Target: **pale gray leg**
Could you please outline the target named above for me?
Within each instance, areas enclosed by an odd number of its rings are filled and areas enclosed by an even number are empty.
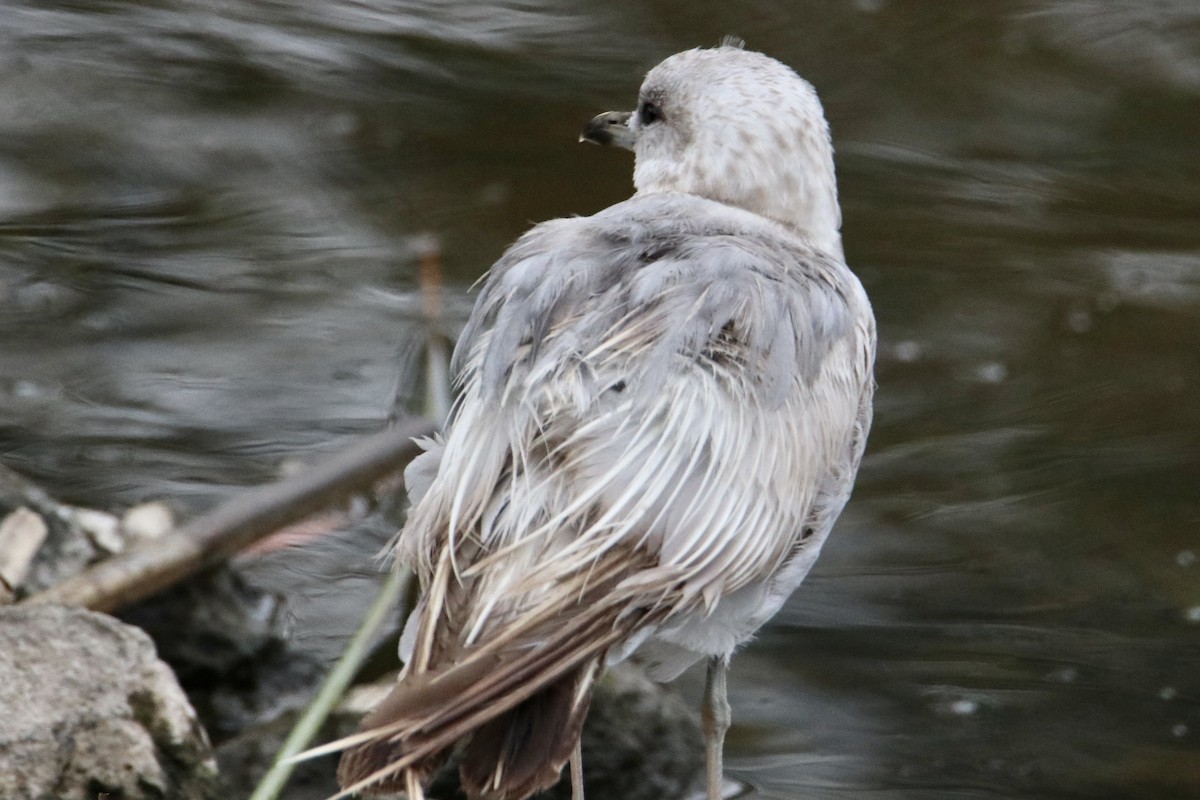
[[[731,723],[731,709],[727,700],[726,676],[728,665],[725,657],[711,657],[708,663],[707,674],[701,715],[706,744],[707,786],[707,800],[721,800],[723,781],[723,746],[725,734]]]
[[[581,737],[576,743],[576,744],[570,759],[570,773],[572,789],[572,800],[584,800],[584,793],[582,763]]]
[[[406,783],[408,800],[425,800],[425,795],[421,784],[416,774],[413,770],[405,770],[405,779]]]

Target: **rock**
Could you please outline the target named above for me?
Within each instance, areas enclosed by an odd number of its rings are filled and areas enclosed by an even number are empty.
[[[127,510],[121,518],[121,530],[126,538],[136,540],[160,539],[176,526],[174,515],[170,507],[165,502],[155,501],[142,503]]]
[[[19,507],[0,520],[0,603],[7,604],[15,597],[15,592],[23,583],[31,562],[47,535],[48,529],[42,517],[25,507]]]
[[[660,800],[689,797],[704,786],[704,740],[698,707],[683,700],[673,687],[653,682],[635,665],[621,664],[608,670],[598,682],[583,734],[584,785],[590,796],[610,798]],[[566,775],[556,788],[558,797],[570,798],[569,779]]]
[[[90,521],[93,528],[100,517],[91,516],[102,512],[90,512],[61,504],[38,485],[0,463],[0,518],[22,507],[38,514],[47,527],[47,531],[26,571],[16,596],[21,597],[38,592],[79,572],[102,554],[90,538],[83,522]]]
[[[327,668],[293,643],[289,634],[289,611],[282,597],[262,591],[242,578],[238,571],[224,565],[199,574],[120,612],[120,618],[146,632],[154,641],[160,658],[169,664],[215,744],[289,710],[307,705]]]
[[[651,681],[638,667],[625,663],[608,669],[596,685],[582,739],[584,786],[589,800],[677,800],[694,796],[704,785],[704,742],[698,708],[684,701],[674,688]],[[568,769],[564,769],[563,776],[558,785],[544,795],[544,800],[567,800],[571,795]]]
[[[208,739],[170,669],[157,658],[153,644],[143,632],[107,616],[81,610],[49,606],[0,607],[0,797],[16,800],[92,800],[106,793],[122,800],[201,800],[212,797],[216,779],[216,765]]]

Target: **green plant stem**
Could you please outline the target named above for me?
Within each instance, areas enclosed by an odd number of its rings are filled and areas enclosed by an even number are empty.
[[[288,759],[304,750],[316,735],[354,677],[366,656],[378,630],[387,618],[392,615],[412,576],[411,571],[404,568],[389,573],[377,597],[360,626],[316,696],[295,724],[271,768],[264,776],[249,800],[276,800],[296,765]]]

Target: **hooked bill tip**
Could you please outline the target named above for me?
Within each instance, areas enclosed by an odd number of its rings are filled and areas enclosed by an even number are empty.
[[[604,146],[615,146],[632,150],[634,142],[633,132],[629,129],[628,124],[632,112],[604,112],[591,119],[584,127],[580,134],[579,141],[592,143]]]

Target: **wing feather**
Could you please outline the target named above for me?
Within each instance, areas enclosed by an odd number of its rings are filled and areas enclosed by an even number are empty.
[[[595,216],[543,224],[524,236],[495,266],[456,353],[465,393],[446,447],[451,461],[467,469],[447,469],[449,510],[430,508],[424,530],[481,531],[481,554],[455,574],[480,576],[524,550],[537,550],[515,560],[528,569],[552,553],[568,572],[581,569],[622,542],[649,546],[659,562],[651,575],[629,576],[632,583],[698,581],[687,594],[704,593],[706,606],[749,583],[769,578],[791,551],[825,476],[842,456],[871,375],[862,319],[871,314],[860,286],[841,262],[821,254],[775,224],[696,198],[636,198]],[[532,581],[508,581],[472,622],[472,638],[482,635],[490,618],[504,618],[505,596],[519,609]],[[483,516],[497,492],[506,495],[504,510]],[[849,367],[854,381],[838,381],[833,375]]]

